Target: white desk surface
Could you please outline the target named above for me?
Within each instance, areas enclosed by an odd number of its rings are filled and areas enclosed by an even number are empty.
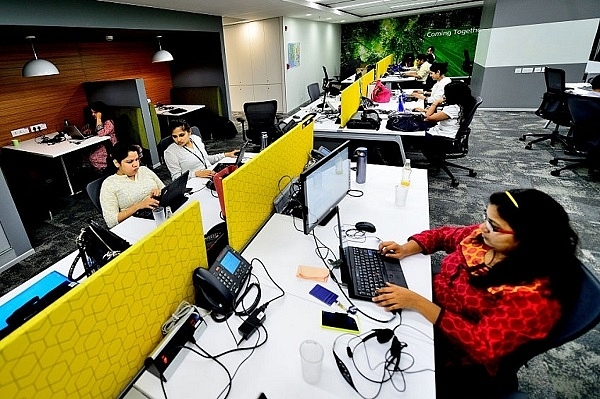
[[[337,368],[332,353],[333,342],[341,333],[320,328],[320,310],[340,310],[326,306],[307,293],[317,282],[296,278],[297,265],[323,266],[315,253],[314,239],[298,231],[302,222],[290,216],[275,214],[271,218],[243,252],[243,256],[249,261],[256,257],[264,263],[273,279],[286,291],[286,295],[267,307],[265,325],[269,338],[265,345],[255,350],[250,358],[242,365],[233,381],[229,398],[257,398],[262,391],[269,398],[322,398],[359,397],[344,380]],[[401,177],[401,168],[376,165],[367,165],[367,183],[360,185],[353,182],[352,187],[364,191],[362,198],[347,197],[340,203],[340,215],[343,224],[366,220],[373,222],[378,229],[374,236],[403,242],[410,234],[429,228],[427,176],[426,171],[415,169],[406,207],[399,208],[394,206],[394,187]],[[416,374],[405,374],[406,392],[398,393],[388,381],[383,385],[381,397],[435,398],[433,335],[432,325],[416,312],[402,311],[402,325],[395,331],[400,340],[409,344],[404,351],[414,356],[415,362],[410,371],[427,370]],[[226,373],[214,362],[188,352],[183,362],[165,385],[168,398],[183,398],[196,397],[215,398],[227,386]],[[228,321],[232,334],[224,323],[218,324],[207,318],[208,327],[198,341],[199,345],[213,355],[235,348],[239,337],[237,330],[242,321],[234,317]],[[313,386],[302,379],[298,348],[304,339],[313,339],[321,343],[325,351],[321,380]],[[416,255],[401,262],[410,288],[431,299],[430,256]],[[346,341],[339,339],[336,351],[347,364],[360,391],[371,398],[377,392],[377,385],[365,382],[355,371],[345,356]],[[164,398],[159,380],[149,373],[144,373],[134,386],[149,397]],[[257,261],[253,262],[253,273],[261,281],[262,295],[261,304],[280,294]],[[316,235],[338,255],[338,242],[333,229],[338,220],[334,218],[328,225],[316,228]],[[232,373],[250,352],[228,354],[219,358]],[[389,347],[370,340],[368,344],[369,355],[372,363],[378,362]],[[361,310],[385,320],[391,316],[370,302],[356,301]],[[360,315],[360,325],[362,333],[373,328],[392,328],[398,324],[398,318],[389,324],[376,323]],[[265,337],[262,330],[240,346],[247,347]],[[336,285],[330,280],[323,284],[336,293],[341,293]],[[374,247],[379,241],[370,236],[363,245]],[[411,361],[408,356],[402,356],[401,366],[407,367]],[[394,380],[399,387],[404,386],[398,373]],[[340,296],[341,303],[348,305],[348,301]],[[358,362],[365,362],[359,356],[355,356]]]
[[[55,158],[60,157],[64,155],[102,142],[110,139],[110,136],[92,136],[84,140],[73,142],[66,140],[55,144],[39,143],[35,140],[41,140],[41,138],[27,140],[20,142],[19,146],[8,145],[3,147],[4,149],[8,149],[25,152],[46,157]],[[48,137],[52,137],[58,133],[47,134]]]
[[[403,82],[413,81],[416,79],[413,77],[403,77],[399,74],[393,74],[385,77],[380,78],[380,79],[382,83],[391,82],[398,82],[396,83]],[[354,82],[355,80],[355,75],[351,75],[351,76],[343,80],[341,83],[346,84],[350,84]]]
[[[185,115],[185,114],[201,109],[205,107],[205,105],[178,105],[168,104],[170,105],[157,106],[156,111],[157,115],[164,116],[173,116],[173,117]],[[168,111],[179,108],[186,110],[184,112],[176,113],[172,113]]]

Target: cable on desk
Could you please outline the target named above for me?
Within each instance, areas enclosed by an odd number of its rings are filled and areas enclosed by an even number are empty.
[[[267,306],[274,301],[281,298],[285,295],[285,292],[281,287],[272,277],[264,264],[261,260],[257,258],[253,258],[250,263],[252,265],[254,261],[257,261],[263,268],[265,272],[269,278],[277,288],[281,291],[281,295],[278,296],[264,303],[262,306],[266,309]]]
[[[351,189],[347,191],[347,195],[352,197],[359,198],[357,197],[362,197],[364,194],[364,192],[360,190],[356,189]]]
[[[218,399],[226,390],[226,394],[224,398],[227,398],[231,390],[233,379],[232,375],[224,364],[215,357],[209,354],[206,350],[201,347],[195,342],[193,344],[206,354],[204,355],[193,348],[185,345],[183,347],[200,356],[206,358],[208,358],[216,362],[226,373],[229,381],[225,388],[221,392],[217,397]]]

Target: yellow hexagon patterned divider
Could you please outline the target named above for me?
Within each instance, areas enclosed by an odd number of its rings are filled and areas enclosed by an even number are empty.
[[[224,200],[227,218],[229,245],[239,251],[244,247],[270,216],[274,209],[273,200],[290,180],[281,179],[286,176],[292,178],[299,175],[308,161],[310,152],[313,147],[313,134],[314,122],[305,125],[301,123],[277,140],[240,168],[223,180],[223,186]]]
[[[207,266],[206,250],[199,203],[195,200],[149,234],[19,328],[0,342],[0,398],[115,398],[142,366],[145,358],[162,339],[160,327],[182,300],[193,301],[192,271],[199,266]]]

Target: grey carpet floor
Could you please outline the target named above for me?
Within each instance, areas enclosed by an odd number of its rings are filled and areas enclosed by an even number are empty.
[[[551,177],[550,172],[554,167],[548,163],[555,153],[562,153],[560,146],[552,147],[548,141],[534,145],[532,150],[524,150],[524,143],[518,140],[521,134],[543,132],[544,121],[530,112],[501,112],[479,111],[471,126],[470,151],[467,157],[457,162],[475,169],[478,176],[471,178],[463,171],[455,172],[461,184],[452,189],[449,179],[443,172],[429,177],[431,227],[449,224],[459,225],[479,222],[490,194],[508,189],[533,187],[547,192],[559,201],[569,213],[573,225],[580,237],[579,258],[596,276],[600,276],[600,237],[597,233],[600,222],[600,182],[593,180],[584,168],[563,172],[560,177]],[[533,399],[566,399],[597,398],[600,385],[600,326],[576,340],[537,357],[519,372],[520,387]],[[101,221],[101,216],[84,193],[59,200],[53,219],[42,222],[29,232],[36,253],[0,275],[0,296],[75,250],[75,237],[90,218]],[[399,165],[399,153],[388,145],[369,143],[369,162]],[[221,141],[207,140],[209,154],[240,147],[242,139],[240,134],[235,139]],[[168,181],[168,174],[164,166],[155,170],[161,178]],[[439,264],[442,254],[433,256],[434,267]]]

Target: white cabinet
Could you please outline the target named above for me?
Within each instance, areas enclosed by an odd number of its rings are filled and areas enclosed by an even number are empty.
[[[227,67],[231,105],[231,111],[243,111],[243,104],[246,102],[276,99],[278,103],[278,110],[284,109],[283,73],[284,65],[282,55],[282,18],[277,18],[224,27],[225,52],[227,59]]]

